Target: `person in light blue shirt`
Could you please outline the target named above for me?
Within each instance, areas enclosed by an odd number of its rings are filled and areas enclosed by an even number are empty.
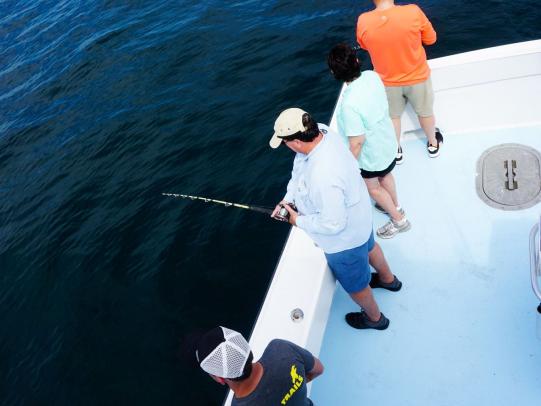
[[[378,74],[372,71],[361,72],[360,64],[354,50],[346,44],[339,44],[332,49],[328,58],[328,65],[335,78],[347,84],[336,110],[338,127],[344,141],[358,161],[362,176],[367,186],[369,194],[376,202],[376,209],[386,213],[390,216],[389,222],[377,230],[377,235],[382,238],[391,238],[400,232],[406,231],[411,227],[403,209],[399,205],[394,178],[391,172],[394,168],[396,163],[395,159],[398,146],[393,125],[389,115],[388,102],[384,86]]]
[[[277,205],[272,215],[274,218],[284,206],[289,214],[289,222],[305,231],[324,252],[330,269],[343,287],[363,310],[346,314],[346,321],[350,326],[360,329],[370,328],[383,330],[388,327],[389,321],[380,311],[371,291],[371,287],[380,287],[393,291],[399,291],[402,284],[390,270],[380,246],[374,242],[372,226],[371,202],[365,185],[360,179],[357,163],[338,135],[322,124],[317,124],[307,112],[297,108],[291,108],[282,112],[276,121],[274,128],[275,132],[270,141],[270,147],[276,148],[283,144],[296,153],[292,173],[284,199]],[[369,263],[376,270],[376,274],[371,274]],[[292,208],[291,203],[296,206],[297,212]]]

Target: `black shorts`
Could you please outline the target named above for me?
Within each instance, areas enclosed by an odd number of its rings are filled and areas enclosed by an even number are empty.
[[[385,169],[381,171],[367,171],[363,169],[360,170],[362,178],[370,178],[383,177],[390,173],[394,168],[396,164],[396,160],[394,158],[392,162],[386,169]]]

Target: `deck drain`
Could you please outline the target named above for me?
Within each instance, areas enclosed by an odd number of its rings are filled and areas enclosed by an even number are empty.
[[[300,323],[304,318],[304,313],[301,308],[297,308],[292,310],[290,316],[293,322],[298,323]]]
[[[536,150],[530,147],[518,144],[502,144],[488,149],[482,154],[477,163],[476,188],[478,196],[489,206],[505,210],[517,210],[529,208],[541,201],[541,154]]]

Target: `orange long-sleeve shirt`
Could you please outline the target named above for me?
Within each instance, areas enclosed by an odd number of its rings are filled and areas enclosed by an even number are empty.
[[[375,10],[361,14],[358,19],[356,33],[358,42],[361,47],[369,52],[375,71],[379,74],[385,86],[408,86],[423,82],[428,79],[430,72],[423,45],[430,45],[436,42],[437,38],[436,33],[427,17],[417,5],[406,5],[404,6],[395,6],[383,11]]]

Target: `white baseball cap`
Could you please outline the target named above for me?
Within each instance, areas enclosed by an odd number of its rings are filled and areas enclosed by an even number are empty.
[[[211,330],[202,336],[197,345],[196,354],[197,361],[202,369],[209,374],[219,377],[229,379],[237,378],[243,376],[244,368],[251,352],[249,345],[241,334],[233,330],[221,326]]]
[[[307,130],[303,123],[303,117],[306,112],[299,108],[290,108],[281,112],[274,124],[274,133],[269,142],[270,147],[274,149],[279,147],[282,142],[282,138],[295,134],[299,132],[303,132]]]

